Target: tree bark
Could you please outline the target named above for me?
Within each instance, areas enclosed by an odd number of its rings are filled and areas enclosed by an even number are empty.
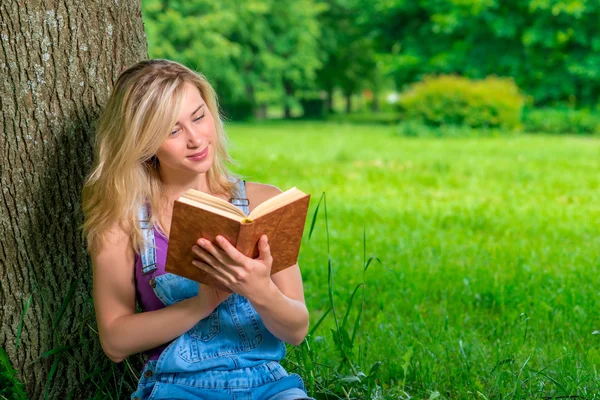
[[[0,229],[0,344],[7,352],[13,367],[20,371],[19,379],[25,383],[28,396],[33,399],[41,398],[62,399],[71,394],[74,399],[88,398],[113,368],[101,351],[96,333],[91,292],[91,268],[79,227],[83,221],[80,203],[80,194],[83,182],[91,164],[94,124],[119,73],[126,67],[148,56],[140,0],[3,0],[0,4]],[[103,372],[85,380],[86,375],[99,370]],[[18,334],[18,327],[23,313],[22,333]],[[31,297],[30,307],[24,312]]]

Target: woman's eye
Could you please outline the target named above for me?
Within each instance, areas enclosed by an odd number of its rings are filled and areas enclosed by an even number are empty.
[[[196,122],[202,119],[205,115],[205,113],[203,113],[203,114],[192,120],[195,122]]]
[[[175,130],[171,132],[171,134],[172,136],[178,133],[179,131],[180,130]]]

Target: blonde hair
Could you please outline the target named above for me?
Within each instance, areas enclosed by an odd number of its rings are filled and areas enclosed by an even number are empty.
[[[233,195],[235,186],[227,166],[232,161],[226,150],[227,139],[219,113],[216,94],[204,76],[178,63],[166,60],[145,60],[134,65],[121,73],[116,82],[99,122],[95,145],[95,164],[82,190],[82,206],[85,218],[82,228],[90,253],[98,249],[99,241],[109,228],[118,222],[123,230],[129,234],[134,249],[138,254],[145,243],[139,225],[138,212],[145,203],[149,204],[152,211],[151,223],[158,228],[157,212],[166,200],[158,171],[160,167],[155,155],[172,130],[177,120],[185,92],[185,83],[191,83],[197,87],[214,119],[217,139],[213,164],[206,174],[210,193],[227,193]]]

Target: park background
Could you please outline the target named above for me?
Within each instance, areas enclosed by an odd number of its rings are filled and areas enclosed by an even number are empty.
[[[174,59],[204,74],[217,90],[237,172],[249,180],[273,184],[285,190],[294,185],[313,195],[300,258],[312,331],[303,345],[289,349],[284,365],[304,378],[310,394],[318,399],[461,399],[600,398],[599,370],[598,265],[600,258],[600,141],[600,3],[593,1],[530,0],[505,2],[497,0],[402,1],[398,0],[309,0],[189,1],[143,0],[141,6],[149,57]],[[58,287],[65,295],[55,305],[45,306],[43,286],[20,294],[11,335],[5,334],[0,359],[0,398],[53,397],[60,393],[59,371],[78,357],[84,337],[94,337],[93,309],[89,305],[89,278]],[[136,357],[117,366],[95,352],[93,364],[68,382],[71,398],[82,392],[93,398],[126,398],[136,380]],[[51,307],[53,338],[28,362],[19,356],[27,344],[27,322]],[[39,363],[47,366],[33,376],[19,372]],[[76,300],[88,304],[78,315]],[[71,329],[60,321],[71,318]]]

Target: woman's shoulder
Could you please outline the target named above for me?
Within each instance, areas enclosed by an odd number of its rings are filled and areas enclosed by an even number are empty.
[[[246,191],[247,197],[252,207],[253,208],[265,201],[283,192],[277,187],[272,185],[255,182],[246,182]]]
[[[132,224],[122,221],[115,221],[107,227],[98,237],[94,253],[101,252],[130,249],[131,251],[131,228]]]

